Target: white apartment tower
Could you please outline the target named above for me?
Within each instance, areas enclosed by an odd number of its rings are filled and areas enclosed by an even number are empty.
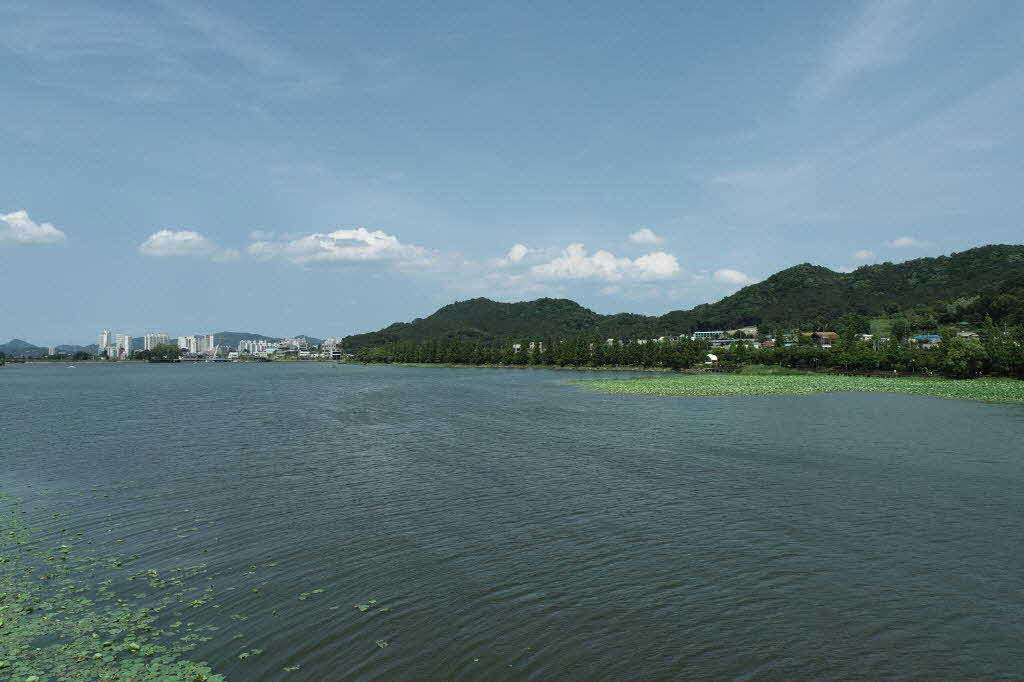
[[[116,354],[119,359],[127,358],[130,354],[132,350],[132,337],[128,334],[116,334],[115,338]]]
[[[153,333],[144,335],[144,350],[152,350],[155,346],[170,343],[170,338],[167,334],[159,333]]]
[[[202,335],[178,336],[178,347],[184,350],[191,354],[198,354],[211,353],[215,351],[214,338],[214,334]]]

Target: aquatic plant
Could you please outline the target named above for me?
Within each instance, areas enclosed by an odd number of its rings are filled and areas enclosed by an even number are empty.
[[[102,577],[135,559],[116,560],[64,543],[47,550],[48,538],[34,534],[22,520],[23,511],[17,501],[0,494],[0,619],[0,669],[5,679],[79,682],[101,680],[220,682],[225,679],[204,663],[185,660],[183,655],[205,639],[212,627],[194,623],[160,626],[163,613],[181,605],[189,582],[202,573],[204,567],[192,567],[175,571],[165,580],[154,570],[143,570],[124,578],[120,585]],[[143,607],[121,596],[114,588],[141,578],[156,590]]]
[[[1024,381],[1008,379],[987,379],[959,380],[936,378],[899,378],[809,374],[798,376],[772,375],[677,375],[622,379],[578,380],[572,383],[589,390],[613,394],[706,397],[712,396],[803,395],[822,393],[849,392],[901,393],[941,398],[1006,403],[1024,403]]]

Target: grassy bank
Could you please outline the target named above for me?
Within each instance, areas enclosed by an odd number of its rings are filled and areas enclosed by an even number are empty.
[[[679,375],[622,379],[581,380],[574,383],[588,390],[613,394],[703,397],[711,396],[764,395],[802,395],[819,393],[852,392],[902,393],[952,399],[1024,404],[1024,381],[997,379],[956,380],[937,378],[885,378],[816,374],[807,374],[798,376],[776,375]]]

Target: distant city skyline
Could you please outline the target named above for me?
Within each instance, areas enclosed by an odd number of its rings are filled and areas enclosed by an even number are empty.
[[[597,312],[658,314],[715,300],[796,263],[811,262],[836,269],[950,253],[989,243],[1021,243],[1024,208],[1024,4],[901,0],[814,4],[798,2],[743,3],[557,6],[376,3],[365,7],[321,1],[259,8],[234,0],[219,2],[9,2],[0,9],[0,75],[5,85],[4,162],[0,168],[0,342],[17,337],[41,346],[89,343],[106,324],[138,336],[208,329],[342,337],[427,315],[449,302],[482,296],[503,301],[566,296]]]

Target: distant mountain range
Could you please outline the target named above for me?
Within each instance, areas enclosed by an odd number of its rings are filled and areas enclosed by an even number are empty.
[[[706,330],[731,329],[749,325],[823,330],[834,319],[848,312],[868,316],[903,316],[924,327],[964,320],[980,321],[986,316],[1010,324],[1024,324],[1024,245],[991,245],[945,256],[863,266],[847,274],[807,263],[788,268],[716,302],[654,316],[623,313],[602,316],[570,300],[545,298],[520,303],[502,303],[480,298],[449,304],[425,318],[394,324],[379,331],[345,337],[345,349],[353,350],[392,341],[417,341],[450,338],[485,341],[501,338],[537,338],[593,332],[604,337],[641,337]]]
[[[4,353],[9,357],[21,357],[32,358],[46,356],[48,348],[35,345],[20,339],[13,339],[8,342],[0,345],[0,352]],[[231,332],[225,331],[214,333],[214,340],[215,344],[233,349],[237,349],[239,341],[246,340],[263,340],[269,342],[275,342],[280,341],[282,337],[274,337],[248,332]],[[98,352],[98,344],[83,345],[62,344],[55,347],[59,352],[72,354],[81,351],[93,354]],[[301,334],[291,338],[306,338],[311,345],[319,345],[324,340],[311,336]],[[144,337],[133,337],[132,342],[133,349],[138,350],[144,348]],[[172,337],[172,342],[176,342],[176,337]]]

